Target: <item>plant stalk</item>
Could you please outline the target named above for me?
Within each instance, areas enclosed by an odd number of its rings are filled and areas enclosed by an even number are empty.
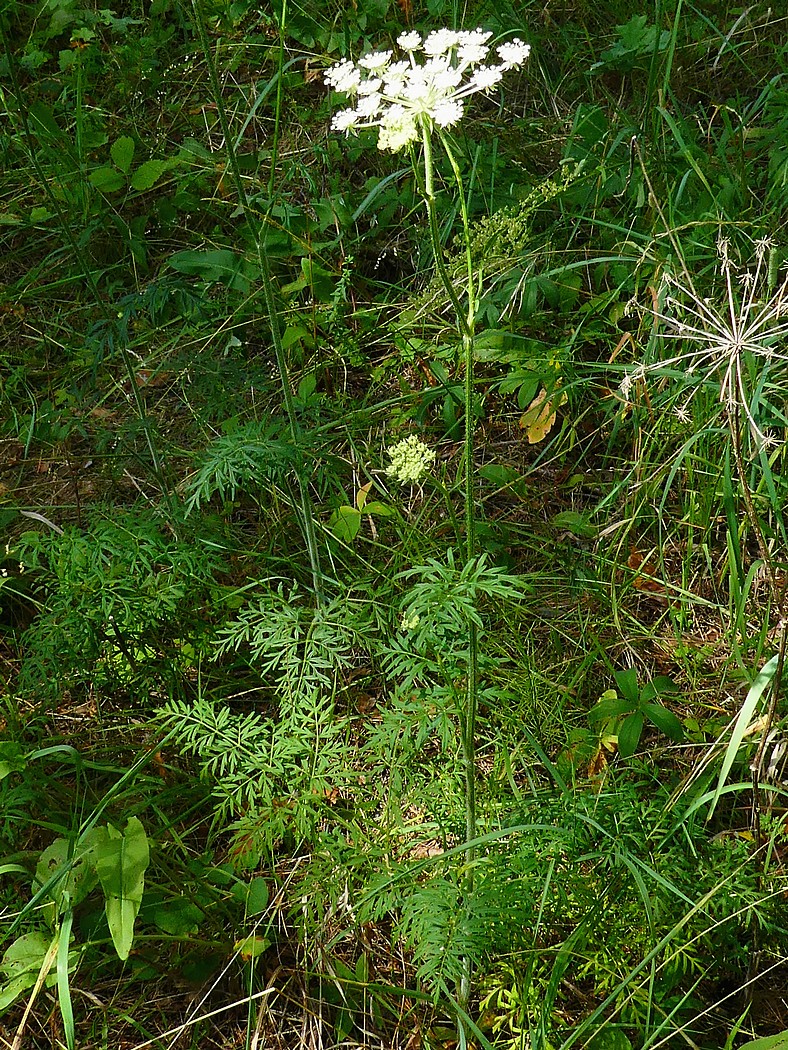
[[[460,171],[447,139],[441,134],[441,142],[451,165],[459,196],[465,243],[467,268],[466,289],[467,308],[464,312],[444,262],[435,197],[434,162],[430,129],[424,125],[422,132],[425,172],[425,199],[436,269],[454,310],[461,337],[464,372],[464,467],[465,553],[468,564],[476,557],[476,522],[474,492],[474,336],[476,299],[467,205]],[[468,650],[464,710],[461,714],[461,735],[465,780],[465,864],[464,893],[467,901],[473,894],[477,831],[476,814],[475,730],[478,701],[478,633],[475,623],[469,626]],[[471,959],[467,956],[463,961],[457,1001],[463,1010],[467,1010],[471,998],[473,973]]]

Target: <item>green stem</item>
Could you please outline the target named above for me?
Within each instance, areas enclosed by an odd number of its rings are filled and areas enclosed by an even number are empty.
[[[469,563],[476,557],[476,525],[474,491],[474,338],[476,298],[467,204],[460,171],[447,139],[441,134],[441,142],[452,167],[460,203],[466,252],[466,288],[467,310],[463,310],[444,262],[435,198],[434,165],[430,128],[423,126],[422,131],[425,171],[425,197],[436,269],[454,309],[461,335],[464,372],[464,488],[466,559]],[[464,711],[460,720],[465,779],[465,798],[466,834],[464,894],[468,900],[473,894],[477,830],[476,814],[475,729],[478,701],[478,636],[476,626],[470,623]],[[467,1010],[472,993],[472,962],[467,956],[463,961],[458,993],[459,1006]]]
[[[261,269],[261,280],[269,321],[291,439],[296,448],[300,448],[302,433],[297,417],[285,350],[282,341],[273,283],[266,254],[261,243],[258,230],[258,257]],[[205,26],[200,0],[192,0],[197,30],[208,70],[210,83],[227,152],[228,162],[238,200],[245,213],[249,214],[248,201],[235,149],[230,134],[230,129],[217,72]],[[314,592],[318,603],[323,601],[323,575],[321,569],[311,502],[307,485],[302,471],[298,470],[296,476],[299,494],[301,524],[308,551]]]
[[[466,556],[469,561],[476,556],[476,536],[475,505],[473,495],[474,471],[474,334],[476,307],[476,294],[467,203],[460,171],[447,139],[442,133],[441,141],[452,168],[459,197],[465,242],[467,314],[462,325],[462,351],[464,370],[465,431],[464,436],[466,537]]]
[[[281,12],[278,25],[279,41],[276,98],[274,124],[271,146],[271,164],[269,178],[268,194],[269,202],[273,199],[277,166],[281,125],[281,116],[283,101],[283,78],[285,39],[285,28],[287,16],[287,0],[282,0]]]

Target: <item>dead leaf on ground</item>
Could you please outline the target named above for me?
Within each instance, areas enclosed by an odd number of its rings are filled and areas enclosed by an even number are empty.
[[[550,395],[546,389],[542,388],[520,418],[519,425],[526,433],[528,443],[533,444],[540,442],[547,436],[555,423],[558,409],[567,401],[567,394],[557,389]]]

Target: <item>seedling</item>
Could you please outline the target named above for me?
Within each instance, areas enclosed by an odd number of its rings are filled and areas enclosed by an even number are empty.
[[[668,676],[658,676],[639,689],[635,668],[614,672],[617,688],[605,691],[597,703],[588,713],[589,724],[607,738],[617,737],[619,755],[627,759],[636,752],[646,721],[650,722],[660,731],[675,741],[681,741],[684,736],[683,726],[677,717],[658,701],[658,697],[677,693],[677,686]]]

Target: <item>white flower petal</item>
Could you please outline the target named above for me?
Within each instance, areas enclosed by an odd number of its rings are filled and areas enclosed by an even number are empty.
[[[392,56],[392,51],[384,51],[372,52],[362,57],[359,61],[358,65],[371,71],[379,71],[385,68],[388,64]]]
[[[358,93],[362,96],[378,93],[383,85],[382,79],[371,77],[359,84]]]
[[[455,31],[447,29],[433,30],[424,41],[423,48],[426,55],[437,56],[443,55],[451,50],[458,42],[459,38],[459,34]]]
[[[461,120],[463,113],[463,106],[461,102],[453,100],[449,100],[440,103],[435,107],[432,114],[434,122],[440,127],[449,127],[457,123]]]
[[[360,71],[351,61],[344,61],[331,66],[324,74],[324,79],[327,84],[342,93],[351,94],[357,90],[361,77]]]
[[[373,93],[359,98],[357,105],[357,113],[360,118],[366,119],[374,117],[382,110],[383,100],[381,93]]]
[[[396,39],[399,46],[403,51],[410,52],[417,50],[421,47],[422,39],[420,34],[416,31],[404,32]]]
[[[334,115],[331,124],[332,129],[339,132],[348,132],[357,126],[359,121],[359,114],[353,108],[348,108],[340,111]]]
[[[513,40],[500,45],[496,49],[502,63],[502,68],[504,70],[517,67],[523,64],[530,54],[531,46],[525,43],[518,37]]]
[[[502,79],[503,73],[501,67],[489,67],[485,66],[475,71],[471,79],[471,84],[474,90],[479,91],[488,91]]]

